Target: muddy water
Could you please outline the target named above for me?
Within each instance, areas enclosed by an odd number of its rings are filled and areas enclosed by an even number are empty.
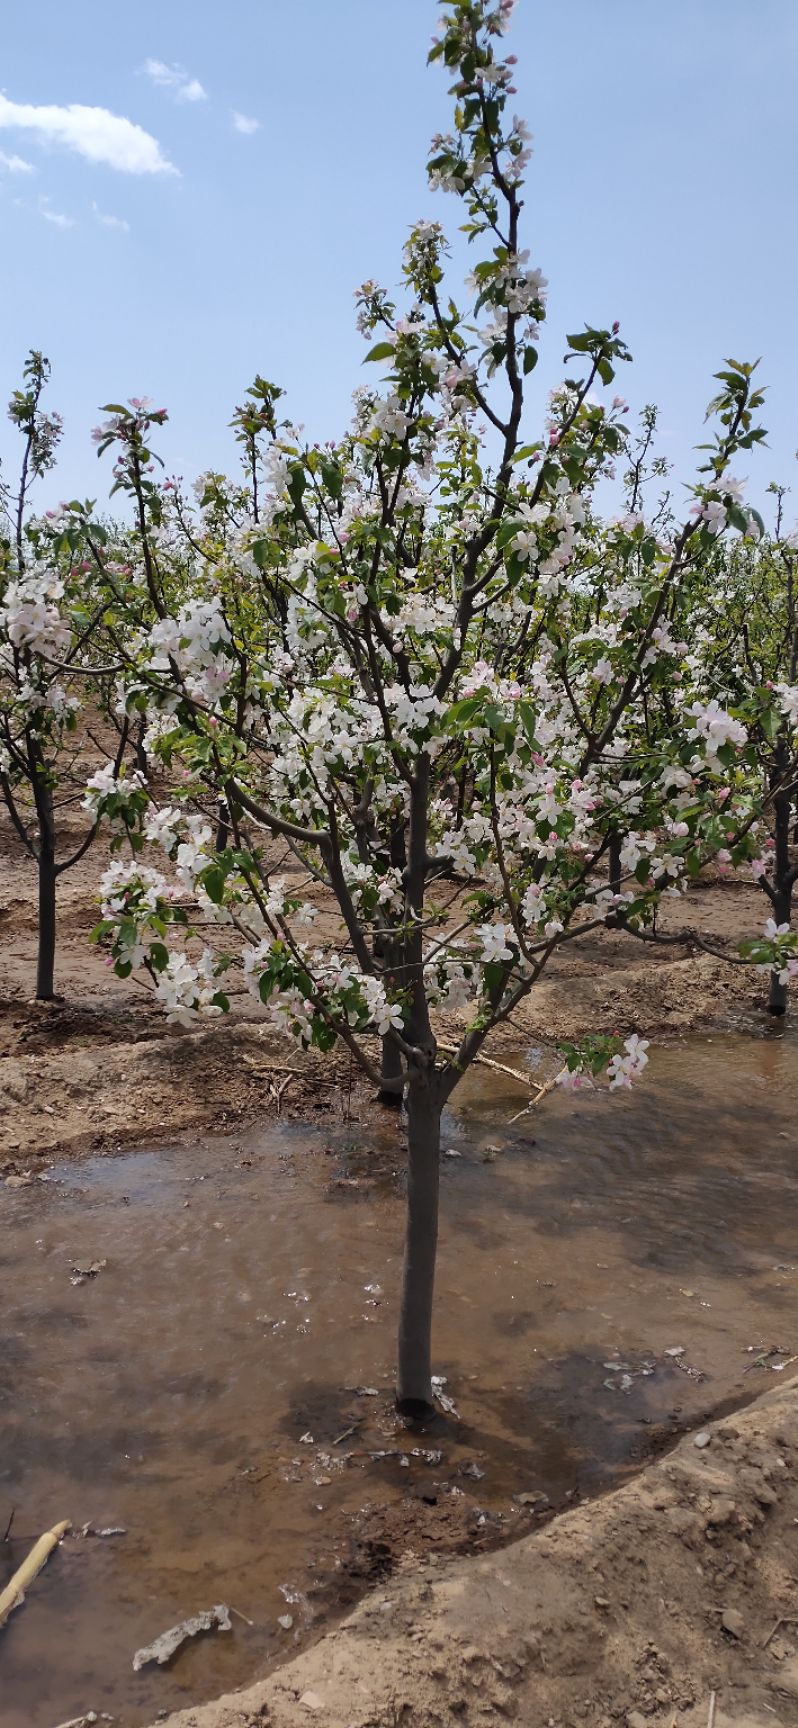
[[[541,1515],[512,1496],[541,1492],[556,1506],[605,1486],[714,1407],[777,1383],[773,1370],[798,1348],[796,1217],[798,1197],[798,1038],[788,1035],[719,1037],[655,1050],[648,1079],[632,1096],[554,1095],[540,1112],[507,1126],[524,1097],[513,1081],[469,1075],[446,1127],[436,1357],[462,1415],[416,1437],[397,1429],[389,1397],[402,1212],[397,1129],[352,1125],[338,1134],[272,1123],[249,1134],[54,1168],[51,1182],[0,1194],[0,1527],[17,1507],[10,1541],[0,1548],[0,1585],[39,1533],[59,1519],[126,1528],[122,1537],[75,1536],[64,1543],[0,1636],[1,1728],[49,1728],[88,1709],[108,1712],[125,1728],[245,1681],[288,1653],[402,1551],[522,1531]],[[233,1631],[196,1641],[169,1668],[132,1671],[132,1653],[179,1620],[219,1601],[238,1609]],[[71,1269],[106,1262],[84,1281]]]

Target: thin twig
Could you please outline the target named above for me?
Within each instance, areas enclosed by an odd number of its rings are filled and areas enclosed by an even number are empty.
[[[537,1097],[529,1101],[526,1106],[509,1120],[508,1126],[513,1124],[532,1111],[541,1102],[544,1097],[554,1089],[561,1077],[567,1070],[566,1066],[539,1088]]]
[[[266,1074],[283,1074],[289,1077],[302,1078],[308,1078],[307,1070],[303,1070],[273,1063],[267,1059],[266,1060],[244,1054],[242,1058],[243,1063],[249,1067],[260,1069]],[[334,1084],[333,1080],[323,1082],[330,1085]]]
[[[282,1099],[287,1087],[290,1085],[292,1080],[295,1076],[289,1073],[275,1086],[270,1083],[269,1090],[270,1097],[275,1098],[277,1109],[277,1116],[281,1116]]]
[[[712,1691],[710,1695],[708,1717],[707,1728],[714,1728],[716,1711],[717,1697],[716,1692]]]
[[[358,1427],[362,1425],[362,1419],[360,1419],[345,1430],[332,1441],[332,1446],[337,1446],[356,1432]]]
[[[763,1642],[762,1648],[766,1650],[779,1630],[784,1625],[794,1625],[798,1624],[798,1618],[790,1615],[782,1615],[777,1620],[772,1629]]]
[[[16,1506],[12,1506],[2,1541],[6,1543],[9,1539],[17,1508]]]

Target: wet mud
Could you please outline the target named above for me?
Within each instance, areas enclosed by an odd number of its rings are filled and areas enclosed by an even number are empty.
[[[669,1043],[653,1052],[649,1075],[631,1096],[557,1095],[510,1126],[525,1097],[512,1080],[473,1071],[445,1125],[435,1361],[457,1410],[412,1433],[392,1413],[391,1378],[401,1248],[403,1155],[398,1122],[331,1130],[292,1122],[52,1167],[46,1180],[0,1190],[0,1534],[15,1507],[9,1540],[0,1544],[0,1587],[41,1532],[66,1517],[74,1527],[0,1635],[1,1728],[50,1728],[86,1710],[106,1711],[124,1728],[248,1681],[295,1651],[410,1555],[486,1547],[524,1532],[560,1508],[612,1486],[714,1410],[743,1401],[795,1373],[798,1047],[795,1032],[782,1028]],[[233,1629],[193,1640],[167,1667],[132,1671],[133,1654],[180,1620],[223,1601],[234,1608]]]

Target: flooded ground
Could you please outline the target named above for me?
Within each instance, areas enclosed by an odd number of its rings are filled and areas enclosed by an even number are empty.
[[[355,1122],[340,1135],[294,1124],[54,1168],[51,1181],[1,1193],[0,1532],[16,1507],[10,1540],[0,1547],[0,1585],[43,1530],[62,1518],[127,1534],[68,1538],[0,1636],[1,1728],[48,1728],[92,1708],[128,1728],[247,1680],[290,1652],[405,1553],[508,1538],[541,1516],[541,1494],[555,1507],[615,1482],[686,1424],[794,1374],[798,1136],[795,1120],[798,1042],[793,1031],[696,1039],[654,1050],[649,1078],[631,1096],[555,1095],[539,1111],[508,1127],[524,1096],[514,1082],[482,1071],[467,1077],[446,1128],[435,1358],[462,1415],[411,1436],[392,1417],[390,1387],[402,1229],[401,1150],[394,1121],[380,1137]],[[132,1671],[133,1653],[180,1619],[221,1601],[237,1610],[232,1630],[195,1642],[169,1668]]]

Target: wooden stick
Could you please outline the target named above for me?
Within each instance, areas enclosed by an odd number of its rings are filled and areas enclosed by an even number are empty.
[[[547,1089],[540,1083],[535,1081],[527,1074],[479,1053],[473,1060],[478,1064],[483,1065],[514,1079],[538,1092],[542,1092]],[[454,1045],[439,1043],[438,1048],[446,1055],[456,1055],[458,1047]]]
[[[762,1644],[762,1649],[767,1649],[772,1640],[781,1627],[784,1623],[783,1617],[779,1617],[772,1629],[767,1635]]]
[[[529,1101],[527,1105],[510,1119],[508,1125],[512,1125],[524,1116],[531,1112],[556,1085],[562,1073],[567,1071],[563,1068],[539,1089],[537,1097]]]
[[[710,1694],[708,1718],[707,1728],[714,1728],[716,1711],[716,1706],[717,1698],[716,1694],[713,1690]]]
[[[763,1642],[762,1648],[767,1649],[772,1640],[783,1625],[793,1625],[798,1624],[798,1619],[794,1616],[785,1615],[779,1617],[772,1629]]]
[[[0,1628],[5,1624],[10,1614],[24,1599],[24,1592],[42,1569],[50,1555],[71,1527],[70,1521],[66,1520],[59,1523],[39,1538],[25,1560],[0,1594]]]

